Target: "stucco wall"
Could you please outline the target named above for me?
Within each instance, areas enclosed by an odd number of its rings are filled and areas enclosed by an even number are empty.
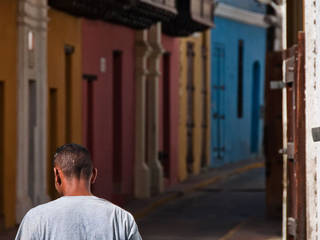
[[[122,85],[121,90],[122,98],[122,119],[121,126],[122,132],[121,141],[122,145],[121,158],[121,193],[122,197],[131,196],[133,192],[134,141],[134,129],[135,125],[134,121],[135,113],[134,97],[135,89],[134,69],[135,65],[134,52],[135,35],[134,30],[121,26],[98,21],[83,20],[83,73],[97,75],[98,79],[94,82],[93,117],[94,127],[93,134],[94,138],[93,153],[94,157],[93,161],[98,170],[98,177],[94,187],[94,193],[101,197],[110,198],[119,203],[122,201],[121,196],[116,196],[113,192],[113,173],[113,158],[114,154],[113,137],[114,126],[113,119],[113,51],[118,50],[122,51]],[[84,112],[83,119],[84,139],[86,142],[86,129],[88,117],[85,111],[87,108],[87,87],[86,82],[83,82],[83,106]],[[106,72],[100,72],[100,57],[106,58]]]
[[[0,191],[4,192],[0,195],[4,201],[0,201],[0,208],[3,212],[5,217],[5,224],[7,228],[15,225],[15,208],[16,196],[14,191],[16,184],[16,123],[16,111],[17,107],[16,105],[17,91],[16,87],[17,81],[17,68],[16,70],[17,62],[17,0],[4,0],[0,2],[0,50],[1,54],[0,63],[0,81],[4,86],[4,116],[0,116],[4,120],[3,162],[0,166],[1,184]]]
[[[170,73],[169,94],[170,104],[169,117],[170,127],[169,131],[170,137],[170,152],[169,156],[170,166],[170,173],[166,183],[167,186],[176,183],[178,180],[178,122],[179,100],[179,70],[180,66],[179,61],[179,39],[170,37],[163,34],[162,37],[162,43],[164,50],[170,54]],[[163,131],[165,131],[163,124],[163,91],[166,91],[163,87],[163,75],[161,75],[159,83],[159,151],[163,151]],[[161,61],[161,66],[163,65],[163,61]],[[161,67],[161,71],[163,68]]]
[[[203,32],[205,33],[195,35],[185,38],[180,38],[180,63],[181,65],[180,70],[179,93],[179,107],[180,105],[179,114],[179,179],[183,180],[188,176],[187,169],[187,129],[186,125],[187,121],[187,74],[188,70],[187,59],[187,43],[194,43],[194,74],[193,78],[194,92],[194,112],[193,110],[194,117],[193,140],[193,174],[198,174],[201,169],[201,159],[202,137],[202,116],[203,106],[202,93],[203,69],[202,48],[205,43],[207,51],[207,90],[209,89],[210,69],[210,51],[209,32]],[[209,149],[209,132],[210,126],[208,126],[207,139],[207,149]],[[207,103],[209,103],[209,97],[207,97]],[[210,95],[210,90],[206,94]],[[209,156],[209,151],[206,155]]]
[[[255,61],[258,61],[261,67],[260,78],[260,88],[255,90],[260,91],[259,96],[260,105],[264,105],[264,88],[266,41],[266,29],[244,24],[223,18],[215,17],[216,28],[212,30],[212,50],[215,45],[223,46],[225,50],[224,60],[225,62],[224,74],[225,78],[225,102],[224,107],[225,121],[224,126],[225,131],[224,135],[225,141],[225,158],[221,161],[211,160],[214,167],[225,163],[232,162],[243,159],[247,159],[256,156],[256,154],[252,154],[250,148],[252,101],[253,65]],[[238,42],[241,38],[244,42],[243,83],[243,117],[238,119],[237,112],[238,66]],[[260,118],[259,127],[259,153],[261,154],[262,150],[261,146],[262,142],[262,136],[263,122]],[[215,67],[212,62],[212,71],[215,71]],[[212,76],[212,84],[214,84],[214,79]],[[212,134],[216,134],[214,131]]]
[[[53,176],[52,165],[53,150],[50,146],[50,142],[53,138],[50,133],[51,126],[50,119],[55,117],[57,122],[56,141],[57,146],[65,144],[67,140],[67,131],[70,131],[71,141],[74,143],[82,144],[82,65],[81,24],[81,20],[77,18],[49,8],[48,39],[48,77],[49,99],[48,113],[49,117],[48,128],[48,162],[48,180],[49,194],[54,197],[54,187],[52,183]],[[66,67],[65,54],[64,48],[66,44],[70,45],[74,47],[74,53],[72,54],[71,73],[71,114],[70,112],[71,124],[70,129],[67,129],[66,118],[66,75],[65,71]],[[56,89],[57,93],[57,110],[56,115],[50,117],[50,89]]]

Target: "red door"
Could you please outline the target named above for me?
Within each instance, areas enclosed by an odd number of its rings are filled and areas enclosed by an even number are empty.
[[[122,51],[114,51],[113,54],[113,174],[113,191],[114,195],[121,195],[122,171]]]

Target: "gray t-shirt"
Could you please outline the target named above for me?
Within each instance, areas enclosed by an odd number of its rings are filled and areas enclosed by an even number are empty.
[[[117,206],[103,199],[93,196],[67,196],[36,207],[30,210],[25,216],[16,235],[16,240],[91,240],[95,239],[104,240],[142,240],[134,219],[131,214]]]

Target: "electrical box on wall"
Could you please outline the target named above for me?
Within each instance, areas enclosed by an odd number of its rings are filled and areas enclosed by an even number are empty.
[[[106,58],[105,57],[101,57],[100,60],[100,71],[101,73],[105,73],[106,71],[106,66],[107,68],[106,63]]]

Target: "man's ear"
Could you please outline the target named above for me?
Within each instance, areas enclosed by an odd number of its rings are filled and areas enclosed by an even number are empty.
[[[97,168],[93,168],[92,173],[92,175],[90,181],[91,184],[94,184],[96,180],[98,171]]]
[[[56,168],[54,168],[55,180],[55,182],[59,185],[61,185],[62,182],[61,179],[59,172],[60,171]]]

